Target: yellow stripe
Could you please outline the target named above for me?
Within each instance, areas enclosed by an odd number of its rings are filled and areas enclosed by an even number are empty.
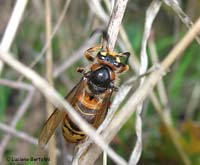
[[[92,114],[83,112],[80,108],[76,102],[76,107],[80,113],[85,114],[83,115],[93,116],[97,114]]]

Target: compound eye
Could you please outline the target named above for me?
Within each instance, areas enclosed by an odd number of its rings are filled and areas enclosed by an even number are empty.
[[[106,52],[99,52],[97,55],[99,59],[104,60],[106,60]]]

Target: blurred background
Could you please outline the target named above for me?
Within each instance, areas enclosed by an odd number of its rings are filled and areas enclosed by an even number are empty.
[[[200,60],[200,46],[195,40],[184,52],[184,56],[173,65],[163,80],[162,89],[156,87],[155,92],[158,101],[161,106],[159,110],[152,102],[152,98],[146,99],[143,109],[142,115],[143,123],[143,151],[139,164],[147,164],[151,165],[162,164],[182,164],[184,158],[190,160],[191,164],[200,165]],[[80,74],[76,72],[76,67],[87,67],[89,64],[83,55],[85,50],[100,42],[100,35],[96,34],[92,35],[93,31],[100,28],[105,29],[108,23],[104,14],[110,15],[108,4],[109,1],[104,0],[100,1],[101,6],[105,13],[99,12],[92,1],[75,0],[70,2],[69,6],[59,27],[52,39],[53,69],[54,87],[61,94],[65,96],[69,91],[80,79]],[[33,155],[36,151],[37,147],[34,143],[46,119],[46,107],[44,97],[36,89],[26,90],[14,87],[5,81],[30,83],[26,78],[20,78],[20,74],[9,67],[5,65],[0,78],[0,122],[24,132],[30,136],[34,137],[32,143],[13,135],[9,140],[5,140],[7,135],[5,131],[0,130],[0,156],[2,164],[13,164],[5,159],[10,156],[23,156],[28,157]],[[46,41],[45,6],[44,2],[39,0],[29,1],[12,46],[11,50],[21,62],[28,66],[40,55],[44,46]],[[153,53],[157,55],[158,60],[162,60],[173,47],[184,35],[188,30],[174,11],[168,6],[163,4],[154,22],[151,37],[148,44],[149,62],[149,67],[153,66]],[[139,58],[142,37],[145,19],[145,12],[152,1],[138,0],[129,0],[123,20],[123,26],[131,46],[131,48],[135,53],[135,57]],[[123,127],[118,134],[112,141],[111,146],[122,156],[128,160],[135,143],[134,114]],[[11,0],[0,0],[0,36],[2,37],[12,12],[15,2]],[[184,12],[190,17],[193,22],[200,16],[200,1],[196,0],[180,0],[180,5]],[[56,25],[66,4],[64,0],[51,1],[52,23],[52,30]],[[33,68],[38,73],[46,79],[46,63],[44,55]],[[119,52],[126,51],[130,51],[130,47],[124,42],[123,37],[119,36],[115,51]],[[126,81],[135,74],[134,67],[130,67],[130,70],[119,78],[119,85]],[[172,121],[171,130],[167,127],[160,113],[167,112]],[[62,151],[63,138],[59,129],[56,133],[58,148]],[[64,159],[61,153],[59,157],[59,164],[63,164]],[[179,142],[178,149],[174,139]],[[102,160],[98,159],[97,164],[101,164]],[[110,159],[108,164],[114,164]],[[14,122],[18,113],[19,118]],[[21,111],[21,115],[17,112]],[[165,94],[162,94],[163,89]],[[184,153],[182,156],[180,152]]]

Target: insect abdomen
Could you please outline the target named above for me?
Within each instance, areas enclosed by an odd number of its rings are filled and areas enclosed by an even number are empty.
[[[83,138],[84,140],[86,136],[85,135],[71,120],[71,118],[70,120],[67,114],[63,120],[62,127],[62,128],[63,135],[64,137],[67,141],[72,143],[76,143],[83,140]]]
[[[102,113],[102,112],[99,108],[98,104],[97,103],[96,106],[93,106],[93,109],[88,108],[84,103],[85,100],[82,100],[82,103],[81,101],[77,101],[73,106],[76,111],[90,124],[92,125],[96,128],[102,123],[100,122],[99,124],[99,118],[101,117]],[[80,141],[84,140],[86,136],[84,132],[80,130],[78,126],[70,119],[68,115],[66,115],[63,120],[62,129],[64,138],[69,142],[74,143],[80,142]],[[87,106],[89,106],[89,102],[87,102]]]

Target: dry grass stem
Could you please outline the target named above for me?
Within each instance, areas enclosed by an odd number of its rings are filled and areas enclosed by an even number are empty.
[[[160,101],[162,105],[159,105],[161,104],[156,102],[158,101],[155,97],[155,95],[151,94],[151,97],[154,101],[156,109],[163,123],[168,131],[170,137],[175,146],[178,153],[183,162],[187,163],[189,162],[190,164],[190,161],[188,157],[180,143],[178,137],[179,137],[178,132],[173,126],[172,124],[172,120],[170,112],[172,112],[171,111],[168,105],[168,100],[166,92],[162,78],[158,84],[157,84]],[[158,56],[156,50],[155,44],[152,36],[149,41],[149,48],[152,61],[155,64],[159,63]]]
[[[2,38],[0,45],[0,49],[5,51],[9,51],[10,48],[13,41],[18,27],[23,15],[25,9],[27,4],[28,0],[17,0],[17,1],[15,5],[11,16],[5,31]],[[0,75],[1,73],[3,68],[3,64],[1,60],[0,62]]]
[[[106,152],[103,152],[103,165],[107,165],[107,156]]]
[[[139,73],[140,75],[145,73],[147,69],[148,65],[147,48],[147,42],[151,32],[151,28],[154,20],[157,15],[158,11],[159,11],[161,6],[161,2],[158,0],[154,0],[150,5],[147,10],[146,13],[145,23],[143,35],[141,50],[140,57],[140,61],[141,61]],[[143,103],[142,103],[138,105],[136,111],[136,119],[135,126],[136,134],[137,138],[135,146],[132,152],[130,157],[129,164],[137,164],[141,155],[142,149],[142,124],[141,113],[143,105]],[[142,86],[145,77],[142,77],[140,82],[140,86]]]
[[[167,119],[168,117],[168,124],[172,125],[170,113],[171,111],[169,105],[169,103],[166,91],[163,80],[162,78],[159,83],[158,81],[157,88],[158,86],[158,92],[161,104],[162,104],[161,108],[156,108],[156,110],[162,110],[162,108],[165,112],[160,111],[161,115],[162,113]],[[150,54],[151,59],[153,64],[155,65],[161,62],[159,60],[158,58],[158,55],[156,51],[156,48],[154,40],[154,36],[152,35],[150,38],[149,42],[148,42]],[[155,96],[152,96],[153,100],[155,100]],[[155,105],[156,103],[158,101],[155,101]]]
[[[111,18],[110,18],[108,27],[107,32],[109,37],[108,40],[106,47],[107,47],[111,50],[113,50],[114,49],[117,38],[121,24],[123,16],[124,16],[124,14],[128,0],[116,0],[115,3],[111,16]]]
[[[129,64],[137,74],[139,70],[139,64],[138,60],[136,56],[136,54],[132,47],[126,32],[123,26],[123,24],[121,24],[119,32],[119,34],[125,44],[126,48],[126,52],[127,50],[129,51],[131,55],[129,60]],[[104,0],[104,1],[106,5],[107,10],[111,12],[113,10],[114,4],[115,1],[112,1],[111,4],[108,0]]]
[[[176,0],[162,0],[164,1],[166,5],[170,6],[178,16],[180,19],[185,25],[189,30],[193,25],[193,23],[189,16],[182,10],[180,6],[178,1]],[[198,43],[199,45],[200,43],[200,34],[197,34],[195,38]]]
[[[34,87],[31,85],[26,83],[13,81],[5,79],[0,79],[0,85],[5,86],[7,86],[11,88],[17,89],[21,89],[30,91],[33,90]]]
[[[163,80],[161,80],[158,84],[158,90],[159,98],[161,98],[161,100],[160,100],[165,111],[168,111],[169,114],[171,111],[169,107],[169,104],[167,95]],[[152,37],[154,36],[150,37],[150,39],[148,43],[150,52],[151,60],[152,58],[152,63],[155,64],[159,63],[158,55],[156,51],[156,46],[154,41],[154,37]]]
[[[174,48],[167,56],[163,62],[160,69],[159,69],[154,72],[145,80],[143,85],[137,89],[137,91],[131,96],[127,102],[120,111],[115,117],[102,135],[107,142],[110,142],[123,125],[129,118],[134,111],[135,113],[136,106],[144,100],[151,92],[153,88],[158,82],[164,74],[164,72],[172,63],[171,56],[174,61],[173,62],[178,58],[180,57],[180,53],[186,49],[186,48],[192,41],[199,32],[200,30],[200,18],[195,24],[193,27],[185,36]],[[87,163],[91,161],[92,160],[96,160],[96,158],[100,155],[101,151],[96,145],[92,144],[89,149],[85,154],[85,155],[82,160],[82,163]],[[178,49],[181,47],[183,49]]]
[[[194,87],[189,101],[188,106],[186,110],[186,119],[191,120],[195,113],[195,110],[197,110],[199,106],[200,102],[199,103],[200,97],[200,82],[197,82]]]
[[[174,47],[168,55],[167,58],[165,58],[161,64],[165,70],[171,65],[172,65],[172,63],[182,55],[182,53],[189,44],[193,41],[194,37],[196,37],[200,32],[200,18],[199,18],[189,31],[183,39]]]
[[[37,146],[38,144],[37,139],[32,137],[32,136],[29,135],[24,132],[16,130],[16,129],[12,127],[2,123],[0,123],[0,129],[5,132],[17,137],[29,143],[33,144]]]
[[[107,24],[109,19],[109,17],[106,13],[104,9],[102,7],[100,3],[100,1],[92,0],[87,0],[88,5],[90,8],[93,13],[94,11],[94,15],[95,14],[102,20]]]
[[[32,68],[41,60],[48,48],[51,43],[51,42],[53,38],[56,34],[61,24],[62,23],[68,8],[71,1],[72,0],[66,0],[66,2],[61,13],[59,17],[59,19],[55,26],[54,27],[50,36],[50,40],[48,40],[43,48],[39,54],[34,61],[30,64],[30,68]],[[19,80],[21,81],[23,77],[22,75],[20,78],[19,76]]]
[[[45,0],[45,16],[46,27],[45,25],[46,31],[46,45],[48,45],[46,55],[46,74],[47,80],[52,87],[53,85],[52,71],[53,65],[52,55],[51,40],[52,26],[51,19],[52,21],[51,14],[52,16],[51,9],[51,1],[49,0]],[[55,165],[57,164],[56,151],[56,139],[54,134],[49,141],[48,146],[48,154],[51,159],[52,160],[48,163],[51,165]],[[54,109],[53,105],[46,99],[46,104],[47,118],[53,113]]]
[[[62,23],[68,8],[71,1],[72,0],[66,0],[66,2],[61,13],[59,17],[59,19],[55,26],[54,27],[50,36],[50,38],[46,43],[45,45],[41,51],[41,52],[38,56],[30,65],[31,68],[35,66],[41,59],[42,58],[49,47],[53,38],[57,32]]]

